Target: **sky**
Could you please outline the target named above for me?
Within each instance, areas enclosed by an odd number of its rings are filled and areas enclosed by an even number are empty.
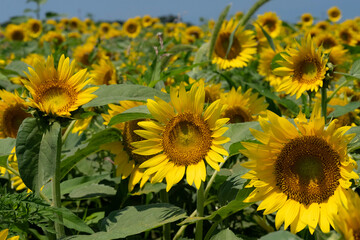
[[[231,4],[229,15],[232,15],[239,11],[246,13],[257,0],[235,0],[231,1],[227,0],[48,0],[45,4],[41,5],[41,18],[44,18],[46,12],[50,11],[61,14],[65,14],[70,18],[75,16],[81,19],[85,19],[88,13],[92,14],[95,21],[112,21],[119,20],[123,21],[136,16],[143,16],[148,14],[154,17],[165,16],[171,14],[181,17],[183,22],[189,22],[193,24],[200,24],[200,17],[207,20],[212,19],[216,20],[224,8],[229,4]],[[359,16],[360,0],[270,0],[255,13],[255,17],[259,14],[271,11],[276,13],[281,20],[291,23],[298,23],[303,13],[309,13],[319,20],[325,20],[327,17],[327,10],[333,6],[337,6],[341,11],[343,16],[341,21]],[[35,9],[36,5],[34,2],[27,3],[27,0],[0,0],[0,23],[7,21],[13,16],[23,15],[26,8]],[[27,13],[28,16],[36,17],[34,14]]]

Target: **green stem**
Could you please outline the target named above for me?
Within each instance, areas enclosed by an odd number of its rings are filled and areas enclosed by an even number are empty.
[[[327,117],[327,81],[328,80],[324,79],[324,83],[322,87],[321,88],[321,104],[322,116],[324,117],[325,123],[326,125]]]
[[[175,235],[173,239],[174,240],[175,240],[179,239],[185,230],[187,226],[188,225],[182,225]],[[195,217],[196,213],[197,215],[197,210],[194,210],[190,216],[188,217],[190,218]]]
[[[204,203],[205,199],[204,188],[204,184],[202,181],[200,187],[197,191],[197,216],[199,217],[203,217],[204,215]],[[202,240],[203,238],[203,220],[200,220],[196,222],[195,239],[196,240]]]
[[[349,79],[347,80],[342,82],[334,91],[329,97],[328,99],[327,97],[327,103],[335,96],[340,89],[346,85],[351,81],[353,80]]]
[[[247,13],[247,14],[242,17],[240,21],[240,25],[243,26],[244,26],[256,11],[263,5],[267,2],[271,0],[258,0],[251,8]]]
[[[163,239],[166,240],[171,240],[171,228],[170,223],[166,223],[168,224],[163,225]],[[168,192],[164,189],[160,191],[160,195],[161,201],[165,203],[169,203],[169,199]]]
[[[71,122],[67,128],[62,138],[62,143],[65,143],[65,141],[73,128],[75,124],[76,120],[75,120],[71,121]]]
[[[209,240],[212,235],[213,232],[216,228],[220,222],[221,221],[217,221],[215,222],[214,222],[209,230],[205,236],[204,240]]]
[[[61,176],[60,165],[61,155],[62,141],[61,134],[58,134],[57,154],[56,155],[55,165],[54,168],[55,168],[54,175],[52,179],[52,202],[53,200],[52,206],[56,207],[57,208],[61,208],[61,201],[60,180]],[[60,213],[56,213],[56,217],[58,221],[55,221],[54,223],[57,239],[59,239],[65,237],[65,232],[63,224],[62,225],[63,220],[62,216]]]

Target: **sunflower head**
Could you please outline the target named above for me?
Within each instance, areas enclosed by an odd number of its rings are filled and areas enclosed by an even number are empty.
[[[234,35],[233,41],[231,46],[229,48],[230,41],[230,37],[232,33],[235,29],[238,23],[233,19],[227,22],[225,20],[219,32],[215,45],[213,58],[212,62],[218,65],[223,69],[242,67],[247,66],[248,62],[253,59],[253,57],[256,53],[257,49],[256,47],[257,45],[253,31],[249,30],[245,30],[241,27],[238,27]]]
[[[285,77],[277,90],[278,91],[286,91],[286,93],[292,95],[296,94],[296,98],[299,98],[303,92],[310,90],[311,91],[317,92],[319,88],[323,86],[323,80],[325,77],[327,60],[321,47],[315,48],[312,38],[308,35],[302,39],[301,44],[297,44],[297,49],[289,48],[286,52],[281,54],[284,59],[277,62],[282,66],[273,70],[274,74]]]
[[[325,129],[323,117],[320,112],[320,102],[317,102],[309,121],[301,112],[295,120],[296,127],[286,119],[268,111],[268,121],[262,118],[258,119],[264,132],[251,129],[252,133],[260,143],[243,142],[244,150],[239,151],[250,159],[242,165],[251,169],[243,178],[251,180],[246,187],[256,187],[244,202],[254,202],[261,201],[258,210],[265,210],[263,214],[269,214],[277,211],[275,221],[276,228],[278,228],[285,222],[285,229],[290,226],[293,233],[299,232],[308,225],[311,235],[317,226],[325,233],[330,231],[330,225],[333,226],[332,215],[336,211],[340,200],[352,183],[352,179],[357,179],[358,175],[353,171],[356,166],[356,162],[350,158],[347,152],[347,145],[355,135],[351,134],[345,135],[350,127],[336,128],[334,120]]]
[[[329,20],[332,22],[337,22],[341,19],[342,15],[341,17],[341,12],[339,8],[335,6],[334,6],[330,8],[329,8],[327,12]]]
[[[271,47],[263,48],[262,49],[260,53],[259,62],[257,70],[260,75],[264,76],[264,80],[269,82],[271,86],[272,86],[276,88],[281,84],[282,78],[283,77],[275,75],[271,69],[271,66],[273,59],[277,53],[281,52],[284,50],[279,46],[278,45],[276,51],[274,51]]]
[[[304,13],[301,17],[301,22],[302,26],[303,26],[307,27],[312,25],[313,23],[313,16],[309,13]]]
[[[145,130],[136,130],[135,133],[147,140],[135,142],[131,144],[136,148],[133,152],[141,155],[155,155],[140,165],[140,168],[147,168],[144,175],[149,175],[154,174],[150,181],[155,182],[159,182],[166,178],[167,186],[167,192],[175,184],[181,180],[186,172],[186,179],[191,186],[194,182],[198,189],[203,181],[205,181],[206,175],[205,160],[214,170],[219,170],[218,163],[225,161],[220,155],[228,155],[226,150],[220,145],[230,140],[222,135],[228,128],[222,126],[229,120],[226,118],[220,118],[222,107],[219,99],[213,103],[204,111],[205,94],[204,87],[204,82],[193,84],[190,91],[186,92],[184,84],[181,84],[179,89],[171,88],[171,103],[168,103],[156,97],[155,100],[148,100],[147,106],[152,115],[157,121],[151,120],[137,123]]]
[[[134,38],[138,36],[141,31],[141,25],[139,21],[135,19],[131,18],[124,23],[123,27],[123,31],[125,35],[131,38]]]
[[[34,65],[34,69],[29,67],[29,73],[26,74],[29,80],[24,80],[23,83],[31,95],[29,105],[34,108],[38,109],[46,115],[51,115],[63,117],[70,117],[72,112],[78,109],[82,105],[87,103],[96,97],[96,95],[92,94],[98,87],[91,87],[85,88],[90,80],[86,78],[88,76],[86,68],[76,73],[75,72],[75,60],[70,63],[70,59],[62,55],[60,58],[57,69],[54,66],[54,60],[52,56],[49,56],[46,61],[39,61]]]
[[[115,84],[117,83],[116,70],[111,61],[107,59],[102,58],[99,62],[99,64],[94,64],[92,65],[93,69],[91,72],[92,83],[96,85],[101,85],[105,84],[106,85]]]
[[[27,106],[25,102],[16,92],[14,93],[8,92],[4,90],[0,90],[0,98],[2,99],[0,102],[0,138],[8,138],[6,137],[16,138],[19,127],[24,119],[32,115],[26,112]]]
[[[13,24],[9,24],[6,26],[5,33],[6,38],[12,41],[27,41],[28,39],[28,34],[24,25],[20,24],[20,25]]]
[[[29,19],[27,23],[27,29],[30,36],[30,37],[35,38],[39,37],[39,36],[42,32],[42,22],[40,20],[36,19]]]
[[[275,38],[279,35],[281,30],[282,22],[274,12],[267,12],[262,15],[259,15],[257,20],[255,24],[253,25],[256,27],[257,31],[257,38],[266,40],[266,38],[263,33],[259,25],[273,38]]]

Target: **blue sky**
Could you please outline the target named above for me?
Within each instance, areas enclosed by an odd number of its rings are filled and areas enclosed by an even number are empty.
[[[45,12],[50,11],[65,14],[69,17],[77,16],[82,19],[86,18],[87,12],[93,14],[95,20],[111,21],[118,20],[125,20],[137,16],[142,16],[146,14],[156,17],[171,14],[180,16],[183,21],[195,24],[199,24],[199,18],[212,19],[216,20],[221,12],[227,5],[231,3],[230,15],[240,11],[246,12],[257,0],[180,0],[97,0],[49,0],[41,8],[42,18]],[[342,12],[343,17],[342,20],[353,18],[359,15],[360,0],[270,0],[257,11],[255,15],[270,11],[276,12],[280,19],[293,23],[298,22],[302,13],[310,13],[315,17],[321,20],[327,19],[327,9],[333,6],[338,6]],[[35,8],[35,3],[26,3],[26,0],[0,0],[0,23],[7,21],[10,17],[23,14],[24,9],[29,8]]]

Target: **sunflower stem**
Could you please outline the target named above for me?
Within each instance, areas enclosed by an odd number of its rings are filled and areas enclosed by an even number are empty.
[[[243,16],[240,21],[240,25],[242,26],[246,25],[246,24],[256,11],[263,5],[267,2],[271,0],[258,0],[251,8],[246,14],[246,15]]]
[[[54,169],[55,167],[54,175],[52,179],[52,206],[56,208],[61,208],[61,199],[60,182],[61,174],[60,167],[61,153],[62,143],[62,139],[61,134],[58,134],[58,139],[57,150]],[[63,219],[61,213],[55,213],[56,217],[58,221],[54,221],[54,223],[56,234],[57,239],[59,239],[65,237],[65,232],[63,224]]]
[[[62,138],[62,143],[64,143],[70,133],[73,128],[75,124],[76,120],[75,120],[71,121],[71,122],[67,128]]]
[[[205,199],[204,188],[204,184],[202,181],[201,184],[198,190],[197,191],[197,216],[199,217],[203,217],[204,215],[204,203]],[[202,240],[203,238],[203,220],[200,220],[196,222],[195,239],[196,240]]]
[[[171,240],[171,228],[170,223],[166,223],[168,224],[163,225],[163,239],[166,240]],[[168,192],[164,189],[160,191],[160,195],[161,201],[165,203],[169,203],[169,199]]]
[[[325,77],[323,85],[321,88],[321,104],[322,116],[324,117],[325,123],[326,125],[327,117],[327,91],[328,81]]]
[[[175,240],[179,239],[185,230],[187,226],[188,225],[182,225],[175,235],[173,239],[174,240]],[[194,210],[189,217],[191,218],[196,216],[197,212],[197,210]]]
[[[327,103],[334,97],[341,88],[345,86],[351,81],[353,80],[351,79],[347,79],[347,80],[342,82],[333,92],[327,99]]]

